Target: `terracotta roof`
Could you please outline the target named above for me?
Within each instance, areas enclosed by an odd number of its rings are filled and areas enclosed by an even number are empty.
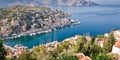
[[[83,53],[78,53],[74,54],[79,58],[79,60],[83,59],[85,57]]]
[[[88,56],[83,59],[81,60],[91,60]]]
[[[81,60],[85,57],[83,53],[78,53],[76,54],[75,54],[79,59],[80,60]]]
[[[120,38],[120,36],[116,36],[116,37]]]
[[[118,30],[119,31],[120,33],[120,30]]]
[[[79,57],[79,60],[83,59],[85,56],[82,54],[81,54],[77,57]]]
[[[91,58],[87,56],[86,56],[82,53],[77,53],[73,55],[76,55],[79,59],[80,60],[91,60]]]
[[[116,44],[114,46],[118,48],[120,48],[120,42],[116,42]]]

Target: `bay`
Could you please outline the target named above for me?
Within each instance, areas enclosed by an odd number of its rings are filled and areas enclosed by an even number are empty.
[[[55,40],[59,41],[59,42],[64,40],[65,39],[79,34],[80,35],[88,35],[88,34],[92,36],[97,36],[99,34],[109,33],[112,29],[116,30],[120,29],[120,7],[118,6],[92,6],[90,7],[53,7],[51,8],[59,9],[66,12],[70,13],[72,15],[71,19],[76,20],[78,20],[82,23],[79,25],[73,26],[60,29],[56,31],[50,33],[44,34],[33,36],[27,36],[14,39],[8,40],[4,40],[3,42],[5,43],[9,43],[10,46],[14,46],[16,44],[21,44],[28,47],[29,48],[33,48],[31,47],[36,46],[38,45],[47,43],[51,42]]]

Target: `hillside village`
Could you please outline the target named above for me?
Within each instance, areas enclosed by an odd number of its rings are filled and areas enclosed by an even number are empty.
[[[8,7],[3,9],[0,9],[0,37],[4,38],[13,37],[21,37],[19,36],[27,35],[31,33],[31,34],[39,32],[40,33],[42,33],[42,31],[46,32],[47,30],[49,31],[54,29],[59,28],[66,26],[68,26],[76,22],[74,21],[73,21],[69,18],[70,16],[71,15],[60,10],[57,10],[46,7],[29,6],[27,6],[15,5],[15,6]]]

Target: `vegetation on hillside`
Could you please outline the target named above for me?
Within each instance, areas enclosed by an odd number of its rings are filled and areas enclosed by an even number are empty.
[[[4,47],[3,48],[3,44],[1,40],[0,41],[0,60],[2,59],[3,60],[7,59],[5,58],[6,56],[6,51]]]
[[[102,48],[98,45],[96,44],[94,36],[93,38],[92,36],[91,41],[83,40],[85,39],[84,36],[80,38],[75,42],[77,43],[71,43],[67,41],[62,42],[58,47],[52,49],[54,50],[50,51],[46,51],[45,49],[45,46],[43,45],[37,46],[39,47],[34,48],[33,52],[29,53],[30,54],[26,54],[24,55],[24,54],[19,58],[28,59],[28,58],[24,57],[26,56],[30,56],[29,59],[37,60],[78,60],[78,57],[73,54],[78,53],[82,53],[86,55],[87,56],[88,56],[93,60],[116,60],[116,56],[115,56],[111,54],[107,54],[111,52],[111,49],[113,45],[115,42],[115,41],[114,37],[113,32],[111,32],[108,39],[107,40],[104,47]],[[110,45],[105,45],[108,44]]]

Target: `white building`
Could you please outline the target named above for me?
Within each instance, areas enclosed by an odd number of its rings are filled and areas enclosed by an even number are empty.
[[[112,53],[120,55],[120,42],[116,42],[113,47],[112,49]]]
[[[104,37],[108,38],[110,36],[108,35],[110,34],[106,33],[105,32]]]
[[[95,40],[98,45],[102,48],[103,48],[105,41],[105,39],[101,38],[96,38]]]
[[[114,35],[116,40],[119,41],[120,41],[120,30],[116,30],[118,31],[114,31]]]

